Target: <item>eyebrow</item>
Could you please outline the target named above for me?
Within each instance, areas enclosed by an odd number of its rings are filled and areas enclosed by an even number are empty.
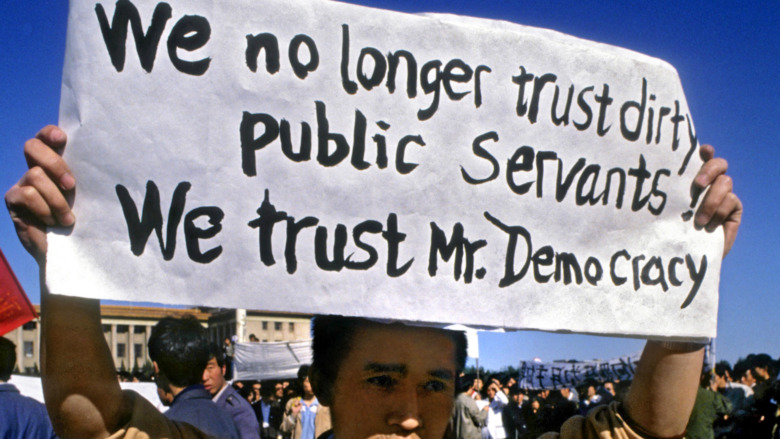
[[[402,375],[407,375],[407,369],[406,365],[402,364],[390,363],[380,363],[370,362],[365,365],[364,371],[376,373],[378,372],[382,373],[387,372],[398,373]]]
[[[452,372],[448,370],[444,369],[437,369],[439,370],[434,370],[428,373],[431,375],[437,378],[444,380],[452,380],[454,376]]]
[[[381,363],[371,362],[366,364],[363,370],[367,372],[378,373],[398,373],[405,376],[408,372],[407,366],[403,364],[389,363]],[[437,369],[428,372],[429,375],[442,380],[452,380],[454,376],[452,371],[445,369]]]

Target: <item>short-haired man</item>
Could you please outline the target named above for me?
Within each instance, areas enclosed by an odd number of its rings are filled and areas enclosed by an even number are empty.
[[[260,427],[254,411],[249,402],[236,391],[225,379],[226,364],[223,352],[217,345],[212,343],[209,349],[209,360],[202,375],[203,385],[210,394],[216,405],[229,413],[237,429],[241,439],[259,439]]]
[[[485,423],[488,415],[489,406],[480,409],[472,396],[475,391],[474,387],[476,380],[472,377],[460,376],[457,381],[458,385],[458,393],[455,399],[453,410],[449,425],[448,430],[454,438],[461,439],[482,439],[482,427]]]
[[[204,328],[193,316],[186,316],[180,319],[169,317],[163,318],[153,328],[149,338],[149,354],[154,366],[156,385],[174,397],[165,416],[174,421],[185,422],[214,437],[239,439],[239,435],[231,417],[227,412],[217,407],[211,399],[211,395],[205,388],[202,383],[205,368],[209,358],[209,345]],[[162,401],[167,402],[168,398]]]
[[[8,383],[15,367],[17,358],[15,344],[4,337],[0,337],[0,438],[9,439],[48,439],[57,438],[49,418],[45,406],[34,399],[21,395],[18,389],[12,384]]]
[[[416,435],[422,438],[442,438],[451,415],[455,393],[455,378],[464,366],[466,357],[465,337],[462,333],[431,328],[379,323],[363,319],[334,316],[317,316],[313,322],[313,361],[310,373],[315,392],[323,403],[330,406],[334,437],[338,439],[363,439],[376,435]]]
[[[275,381],[266,381],[258,390],[258,398],[252,405],[257,419],[261,424],[261,439],[276,439],[284,434],[281,430],[281,425],[284,415],[284,409],[282,401],[284,394],[284,390],[281,382]],[[256,384],[260,386],[260,382]]]
[[[515,383],[509,387],[509,402],[502,412],[503,420],[503,424],[506,434],[507,439],[520,439],[524,437],[527,432],[527,428],[522,408],[524,401],[524,391]]]
[[[326,325],[314,325],[314,365],[312,373],[316,394],[332,408],[333,429],[337,439],[365,438],[384,434],[416,435],[423,439],[441,439],[451,413],[455,393],[454,380],[462,364],[460,351],[451,335],[443,330],[366,322],[344,325],[337,318]],[[204,437],[202,433],[183,424],[170,425],[160,421],[151,404],[141,402],[137,394],[121,391],[116,380],[112,357],[103,337],[98,300],[49,295],[42,279],[42,343],[46,350],[42,368],[44,392],[55,430],[63,437],[87,438],[124,437],[141,432],[157,437]],[[582,438],[585,431],[599,431],[603,437],[670,437],[683,433],[694,402],[704,348],[700,345],[648,341],[636,370],[633,385],[622,405],[614,404],[597,409],[584,418],[569,419],[559,435],[564,438]],[[71,226],[76,221],[67,200],[73,193],[76,182],[59,153],[66,144],[66,136],[58,127],[48,126],[25,145],[25,153],[30,169],[6,194],[5,200],[20,239],[27,250],[35,257],[44,274],[47,249],[45,231],[47,225]],[[713,230],[723,224],[725,256],[733,244],[741,220],[742,204],[732,191],[731,180],[724,175],[728,165],[721,159],[713,159],[714,149],[703,145],[700,153],[705,162],[694,181],[696,191],[709,187],[694,218],[694,225]],[[323,344],[326,332],[331,340],[349,338],[339,346]]]

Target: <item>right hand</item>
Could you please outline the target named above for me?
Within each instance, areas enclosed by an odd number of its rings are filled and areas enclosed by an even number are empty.
[[[58,127],[50,125],[43,128],[36,136],[25,143],[24,152],[29,169],[16,184],[9,189],[5,196],[6,205],[21,243],[30,254],[40,263],[44,262],[47,249],[46,234],[46,227],[55,226],[68,227],[74,225],[75,219],[68,202],[74,191],[76,182],[67,165],[61,155],[67,140],[66,134]]]
[[[302,403],[299,401],[298,401],[292,406],[291,410],[291,414],[293,417],[297,417],[300,412],[302,408]]]

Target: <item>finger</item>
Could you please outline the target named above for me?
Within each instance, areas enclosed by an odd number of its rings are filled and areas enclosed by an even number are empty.
[[[29,168],[40,167],[59,185],[62,190],[72,190],[75,186],[75,180],[69,168],[64,160],[60,155],[62,147],[64,147],[65,135],[59,128],[52,126],[42,129],[35,138],[29,140],[25,143],[24,150],[25,157]]]
[[[701,159],[705,162],[706,162],[715,157],[715,151],[713,146],[709,145],[701,145],[699,151]]]
[[[733,185],[731,178],[725,175],[719,175],[715,180],[706,194],[704,199],[696,212],[695,220],[695,225],[699,227],[705,227],[714,219],[719,226],[729,214],[717,216],[719,209],[729,193],[732,193]]]
[[[740,225],[743,211],[743,206],[741,200],[733,193],[728,195],[728,202],[732,206],[730,214],[728,215],[723,223],[724,235],[724,251],[723,256],[725,257],[730,251],[736,239],[738,230]]]
[[[44,224],[51,226],[59,225],[66,226],[71,226],[75,219],[65,196],[41,167],[35,167],[28,170],[18,183],[22,207]]]
[[[714,231],[718,227],[725,224],[729,219],[733,220],[732,216],[738,205],[739,201],[735,194],[731,193],[727,193],[717,208],[709,222],[704,226],[707,231]],[[741,204],[739,208],[741,212]],[[741,220],[741,213],[740,218]]]
[[[58,150],[64,148],[66,144],[67,138],[66,134],[58,127],[54,125],[47,125],[36,134],[36,138],[42,141],[50,146],[50,147]]]
[[[34,188],[28,186],[22,187],[17,183],[6,193],[5,198],[6,205],[18,236],[22,244],[32,256],[38,259],[45,254],[46,250],[45,224],[40,220],[38,215],[31,213],[28,207],[40,211],[48,211],[48,207],[43,199]]]
[[[713,158],[706,161],[702,166],[694,180],[693,184],[694,188],[702,189],[705,188],[711,184],[720,176],[726,173],[728,169],[728,164],[726,160],[721,158]]]

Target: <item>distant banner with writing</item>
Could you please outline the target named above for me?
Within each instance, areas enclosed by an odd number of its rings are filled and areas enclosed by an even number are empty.
[[[639,353],[628,356],[623,356],[605,361],[569,362],[563,362],[541,363],[524,361],[520,363],[518,383],[521,388],[529,390],[548,389],[559,389],[565,387],[575,387],[587,381],[592,380],[599,382],[632,380],[634,375],[636,366],[639,363]]]

